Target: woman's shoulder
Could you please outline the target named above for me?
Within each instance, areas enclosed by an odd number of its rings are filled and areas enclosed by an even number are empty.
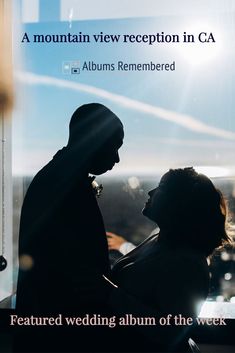
[[[209,269],[207,259],[205,255],[191,248],[182,248],[178,249],[175,249],[175,251],[169,251],[168,258],[168,267],[172,267],[181,268],[183,272],[193,271],[194,272],[200,271],[201,272],[209,272]]]

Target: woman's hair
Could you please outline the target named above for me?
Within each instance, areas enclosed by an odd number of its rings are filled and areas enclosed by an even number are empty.
[[[162,178],[158,187],[162,193],[164,201],[160,207],[158,212],[156,209],[156,221],[160,228],[165,228],[170,230],[167,234],[169,233],[170,241],[184,243],[200,250],[208,256],[217,248],[226,243],[230,243],[230,238],[226,231],[227,209],[226,203],[222,194],[213,184],[209,178],[203,174],[199,174],[192,168],[186,168],[182,169],[170,169]]]

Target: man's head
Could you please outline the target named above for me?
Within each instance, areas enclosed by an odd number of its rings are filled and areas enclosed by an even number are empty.
[[[80,107],[73,113],[69,127],[69,135],[68,148],[69,148],[75,151],[79,151],[80,158],[83,158],[87,167],[89,173],[97,175],[104,173],[113,168],[114,164],[119,162],[118,150],[122,144],[124,136],[123,126],[119,118],[110,110],[102,104],[94,103],[87,104]]]

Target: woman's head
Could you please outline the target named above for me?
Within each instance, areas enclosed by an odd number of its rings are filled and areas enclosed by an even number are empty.
[[[150,199],[146,204],[143,210],[143,214],[158,224],[161,230],[165,230],[170,240],[174,242],[187,244],[198,248],[208,255],[212,253],[214,249],[229,241],[225,228],[227,211],[225,202],[221,192],[217,190],[209,178],[202,174],[198,174],[193,168],[173,169],[163,175],[157,188],[149,192]]]

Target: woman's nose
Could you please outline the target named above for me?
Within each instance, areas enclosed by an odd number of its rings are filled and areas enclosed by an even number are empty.
[[[156,189],[157,188],[150,190],[148,193],[148,194],[150,197],[155,193]]]

